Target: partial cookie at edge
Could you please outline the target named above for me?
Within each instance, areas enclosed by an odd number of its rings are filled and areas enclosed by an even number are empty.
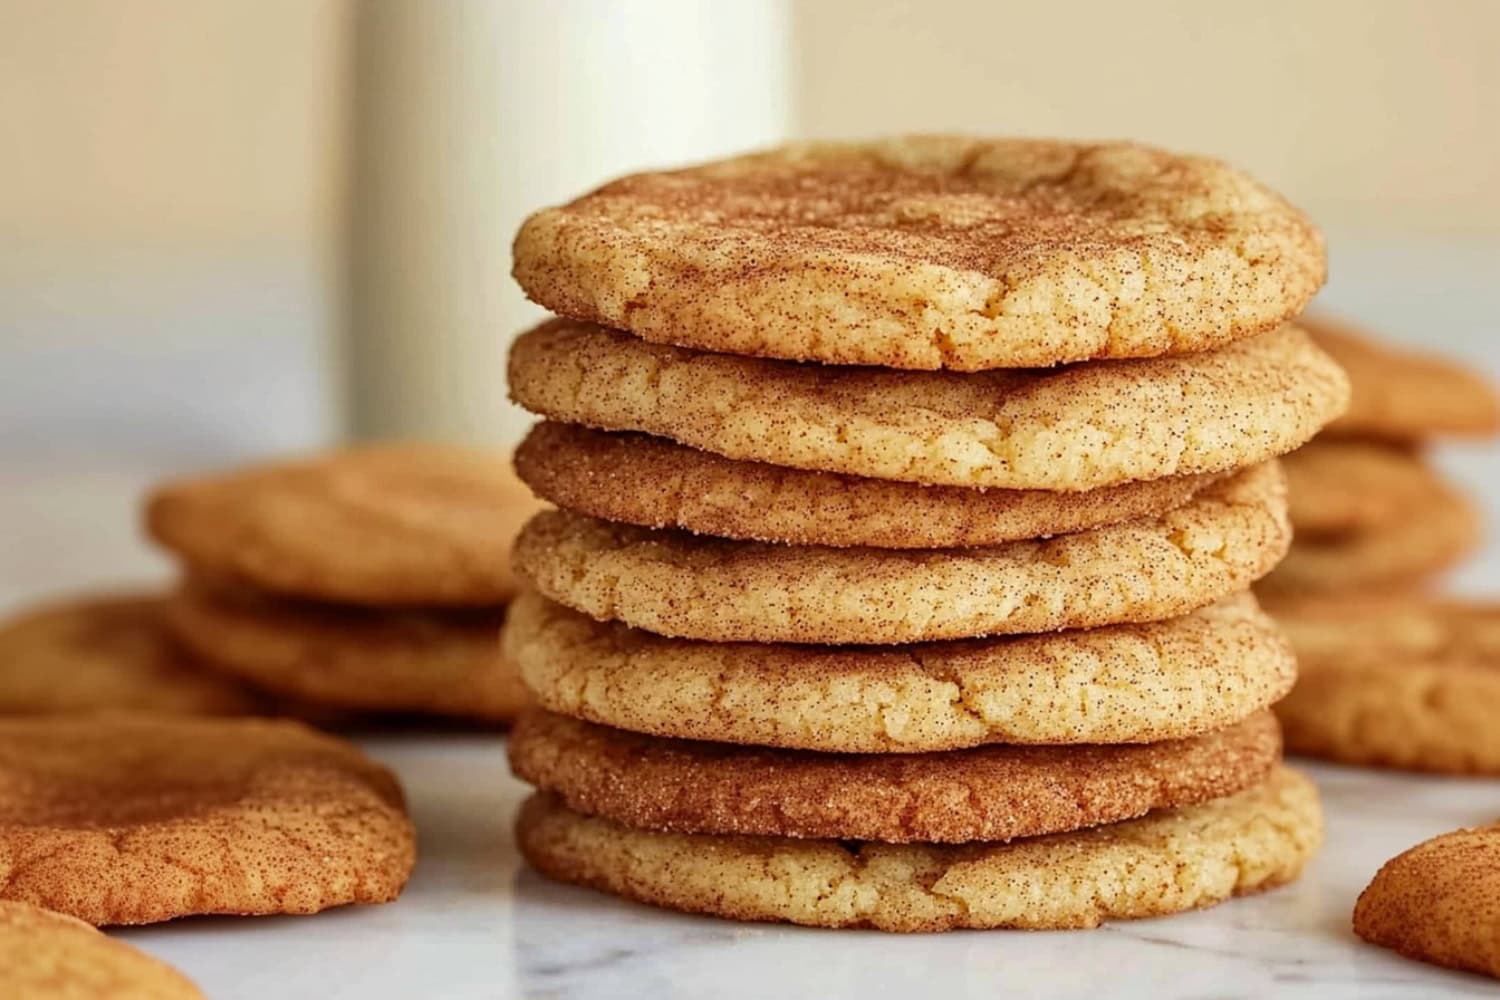
[[[0,969],[4,970],[6,995],[14,1000],[207,1000],[197,987],[179,971],[124,942],[112,939],[80,920],[24,903],[0,901]]]

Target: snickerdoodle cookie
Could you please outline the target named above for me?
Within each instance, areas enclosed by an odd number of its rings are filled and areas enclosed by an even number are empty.
[[[204,995],[183,974],[128,944],[110,938],[78,919],[24,903],[0,900],[0,968],[3,972],[4,995],[10,1000],[205,1000]]]
[[[1418,845],[1386,863],[1357,900],[1352,927],[1360,937],[1416,960],[1500,977],[1500,824],[1448,833]]]
[[[1184,806],[1235,793],[1264,780],[1280,759],[1279,729],[1269,711],[1200,738],[1139,745],[1048,747],[992,746],[938,753],[898,754],[834,754],[746,747],[644,736],[536,710],[523,717],[507,743],[512,770],[520,779],[558,796],[571,809],[638,828],[693,834],[736,834],[890,842],[959,843],[1008,840],[1124,821],[1157,809]]]
[[[1481,537],[1480,514],[1466,498],[1441,484],[1422,508],[1382,528],[1327,535],[1298,535],[1286,556],[1260,584],[1262,592],[1276,597],[1326,593],[1378,592],[1408,588],[1452,566],[1478,546]]]
[[[166,596],[142,593],[84,597],[51,603],[28,610],[0,625],[0,715],[44,715],[116,709],[191,715],[237,715],[269,710],[270,704],[234,680],[206,670],[170,636],[165,623]]]
[[[1500,774],[1500,641],[1500,606],[1443,602],[1413,597],[1346,599],[1331,597],[1277,605],[1275,614],[1296,651],[1301,673],[1291,694],[1276,706],[1290,751],[1347,762],[1444,772]]]
[[[537,701],[550,710],[609,726],[661,736],[837,752],[913,752],[945,750],[991,743],[1061,744],[1154,742],[1198,735],[1239,722],[1283,696],[1294,682],[1295,660],[1277,628],[1244,593],[1178,619],[1069,632],[894,647],[824,647],[699,642],[664,638],[615,623],[601,623],[532,594],[523,594],[513,607],[504,640]]]
[[[1327,317],[1314,316],[1300,320],[1316,343],[1348,372],[1353,394],[1347,411],[1327,428],[1330,434],[1412,441],[1443,435],[1491,436],[1500,431],[1500,396],[1486,380],[1452,360],[1374,340],[1355,328]]]
[[[337,708],[379,712],[427,714],[496,722],[512,721],[527,700],[516,668],[496,647],[503,616],[501,609],[439,610],[368,609],[268,599],[247,591],[211,586],[189,580],[170,601],[166,612],[168,624],[177,640],[209,667],[286,697]]]
[[[984,548],[913,550],[800,546],[726,540],[611,523],[568,511],[543,511],[526,524],[514,547],[517,567],[546,596],[600,619],[613,619],[663,635],[719,641],[822,643],[899,643],[1150,621],[1181,615],[1249,586],[1280,560],[1289,543],[1283,476],[1274,463],[1258,466],[1206,487],[1184,506],[1163,515],[1040,541],[1019,541]]]
[[[1086,492],[925,487],[915,484],[737,461],[642,434],[599,431],[545,420],[534,427],[515,455],[519,476],[541,497],[566,508],[603,519],[655,528],[678,528],[718,537],[812,545],[935,548],[985,545],[1064,534],[1166,512],[1181,505],[1214,479],[1210,475],[1188,476],[1133,482]]]
[[[1047,370],[929,373],[834,367],[711,354],[646,343],[626,334],[572,321],[552,320],[515,340],[510,357],[510,391],[520,405],[552,419],[610,430],[639,430],[734,459],[931,485],[1084,491],[1136,480],[1228,471],[1277,456],[1301,445],[1344,408],[1348,389],[1345,375],[1297,329],[1290,326],[1210,352],[1191,356],[1076,365]]]
[[[97,924],[139,924],[196,914],[303,914],[351,903],[387,902],[398,896],[415,862],[415,839],[395,777],[352,745],[290,721],[206,719],[118,714],[71,718],[0,720],[0,898],[32,903]]]
[[[554,796],[539,793],[524,804],[517,826],[521,850],[531,864],[547,875],[663,907],[739,919],[913,932],[968,928],[1084,928],[1107,920],[1161,915],[1214,904],[1235,895],[1265,889],[1295,879],[1322,839],[1322,819],[1316,790],[1302,775],[1279,766],[1264,783],[1228,797],[1109,825],[998,844],[926,845],[648,832],[571,811]]]
[[[629,176],[527,220],[515,241],[514,275],[532,299],[558,313],[631,331],[646,339],[720,352],[895,368],[977,370],[1203,350],[1271,328],[1297,314],[1325,279],[1324,242],[1309,221],[1277,195],[1221,162],[1124,143],[1084,144],[1042,140],[912,136],[872,142],[800,144],[686,169]]]
[[[1451,506],[1453,491],[1417,451],[1380,442],[1321,436],[1281,459],[1288,481],[1290,521],[1299,539],[1383,530],[1410,518],[1428,518],[1432,507]]]
[[[425,443],[352,449],[169,484],[158,489],[148,501],[147,525],[152,535],[197,574],[234,581],[284,596],[365,605],[495,605],[508,599],[516,589],[508,558],[511,538],[520,525],[539,505],[513,475],[505,456]]]

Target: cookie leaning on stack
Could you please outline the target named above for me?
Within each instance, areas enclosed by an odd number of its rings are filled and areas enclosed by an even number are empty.
[[[208,667],[278,695],[344,710],[411,713],[498,722],[512,721],[526,699],[514,666],[495,653],[495,637],[516,584],[509,568],[510,545],[518,526],[537,506],[498,456],[455,448],[409,444],[347,450],[301,461],[264,466],[162,486],[147,503],[147,529],[184,564],[185,580],[167,606],[167,624],[177,640]]]
[[[536,515],[517,540],[516,565],[537,591],[518,600],[504,641],[541,709],[520,722],[509,745],[514,771],[540,788],[518,819],[522,852],[544,873],[659,905],[738,918],[906,931],[972,927],[1072,927],[1205,905],[1295,878],[1320,839],[1321,817],[1312,785],[1280,764],[1279,734],[1263,710],[1287,691],[1295,672],[1288,648],[1246,590],[1282,557],[1290,540],[1279,455],[1303,444],[1346,405],[1343,373],[1289,321],[1323,280],[1321,238],[1280,198],[1222,164],[1133,146],[922,138],[789,148],[677,172],[629,177],[527,221],[516,243],[516,276],[534,299],[565,314],[518,339],[509,364],[512,397],[544,418],[516,455],[521,478],[563,510]]]

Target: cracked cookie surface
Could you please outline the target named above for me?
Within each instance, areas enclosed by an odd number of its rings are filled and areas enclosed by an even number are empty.
[[[188,580],[166,606],[166,622],[177,640],[211,669],[289,698],[339,709],[432,715],[498,722],[512,721],[527,700],[516,667],[498,651],[497,639],[504,618],[502,609],[368,609],[275,600],[230,588],[220,588]]]
[[[891,754],[836,754],[756,748],[639,735],[536,710],[524,716],[508,739],[508,756],[515,776],[559,797],[570,809],[637,828],[689,834],[729,834],[890,842],[957,843],[1010,840],[1134,819],[1154,809],[1184,806],[1232,794],[1264,780],[1280,758],[1279,730],[1269,711],[1202,737],[1140,745],[1044,747],[992,746],[939,753]]]
[[[1108,920],[1156,916],[1211,905],[1236,896],[1294,880],[1322,841],[1322,817],[1315,786],[1299,773],[1279,766],[1264,783],[1232,796],[1111,825],[993,845],[911,845],[647,832],[571,811],[553,796],[538,794],[524,803],[517,827],[522,854],[544,874],[661,907],[736,919],[914,932],[970,928],[1086,928]]]
[[[264,465],[161,485],[150,496],[145,517],[150,534],[196,573],[249,585],[280,596],[362,605],[469,606],[502,604],[516,590],[509,564],[509,543],[522,522],[540,506],[516,479],[503,455],[432,444],[400,444],[347,449],[294,461]]]
[[[601,623],[528,592],[514,604],[504,640],[538,703],[552,711],[623,729],[668,737],[835,752],[879,753],[937,751],[995,743],[1055,744],[1144,743],[1196,736],[1239,722],[1285,695],[1295,679],[1295,659],[1275,625],[1245,593],[1175,620],[1070,632],[894,647],[820,647],[670,640],[615,623]]]
[[[97,925],[147,923],[200,914],[305,914],[344,904],[386,902],[398,896],[415,862],[415,836],[395,777],[352,745],[290,721],[192,719],[105,714],[64,719],[0,720],[0,898],[39,905]]]
[[[552,320],[515,340],[509,359],[509,386],[519,404],[550,419],[602,429],[641,431],[737,460],[931,485],[1083,491],[1139,480],[1230,471],[1275,457],[1301,445],[1344,408],[1349,387],[1342,371],[1293,326],[1198,355],[1077,365],[1046,370],[924,373],[809,365],[698,352],[646,343],[627,334],[568,320]]]
[[[545,209],[526,220],[514,244],[514,275],[531,298],[557,313],[632,331],[644,339],[730,353],[894,368],[976,370],[1198,351],[1267,330],[1297,314],[1325,279],[1324,242],[1307,218],[1271,191],[1221,162],[1124,143],[1083,144],[1041,140],[913,136],[872,142],[800,144],[686,169],[626,176],[561,207]]]
[[[598,431],[546,420],[534,427],[515,454],[518,473],[538,495],[562,507],[607,520],[655,528],[676,528],[718,537],[809,545],[935,548],[984,545],[1070,533],[1161,513],[1181,506],[1216,477],[1207,475],[1148,480],[1083,493],[929,486],[733,460],[647,435]]]
[[[0,901],[0,969],[4,972],[5,995],[13,1000],[206,1000],[195,985],[175,969],[124,942],[109,938],[81,920],[24,903]]]
[[[1284,483],[1279,467],[1270,462],[1217,482],[1167,514],[1050,539],[967,549],[897,550],[800,546],[725,540],[610,523],[567,511],[545,511],[530,520],[515,543],[516,566],[545,596],[600,619],[615,619],[659,634],[716,641],[824,643],[900,643],[1151,621],[1182,615],[1247,587],[1279,562],[1289,543]]]

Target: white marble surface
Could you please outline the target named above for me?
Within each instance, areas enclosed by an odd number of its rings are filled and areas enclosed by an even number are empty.
[[[1430,835],[1500,815],[1500,781],[1446,780],[1313,766],[1328,812],[1329,841],[1301,883],[1201,912],[1077,932],[973,932],[912,936],[745,925],[666,913],[545,880],[524,868],[509,839],[510,820],[527,789],[508,776],[499,737],[383,737],[366,742],[370,752],[398,769],[410,793],[421,837],[421,860],[407,894],[394,905],[333,912],[309,918],[203,919],[121,932],[120,936],[174,963],[195,978],[215,1000],[535,997],[540,998],[873,997],[989,997],[1316,998],[1328,1000],[1494,996],[1500,989],[1490,980],[1412,963],[1358,941],[1348,929],[1353,900],[1382,861]]]

